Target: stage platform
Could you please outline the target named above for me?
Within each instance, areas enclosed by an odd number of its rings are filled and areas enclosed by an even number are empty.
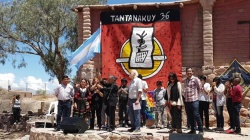
[[[86,133],[76,134],[69,134],[65,135],[62,131],[57,131],[57,132],[52,128],[33,128],[35,127],[31,128],[30,135],[29,139],[32,140],[169,140],[169,133],[166,133],[170,130],[166,128],[164,129],[150,129],[145,127],[141,129],[141,133],[127,132],[127,128],[117,128],[114,132],[113,130],[114,133],[101,130],[102,131],[96,130],[88,130],[84,132]],[[212,132],[205,132],[204,136],[204,140],[250,140],[250,136],[248,136],[249,132],[250,132],[250,128],[242,128],[242,134],[246,135],[245,136],[232,134],[228,134]],[[183,129],[183,133],[186,133],[190,130]]]

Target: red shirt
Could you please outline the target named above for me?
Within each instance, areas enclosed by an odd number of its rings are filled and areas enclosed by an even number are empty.
[[[232,102],[241,102],[242,100],[242,87],[239,85],[235,86],[232,88],[231,96],[232,98]]]

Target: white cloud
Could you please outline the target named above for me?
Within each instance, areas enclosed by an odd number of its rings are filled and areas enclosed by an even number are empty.
[[[8,87],[8,82],[10,84],[14,82],[15,80],[15,75],[12,73],[3,73],[5,74],[0,74],[0,87],[7,89]]]
[[[23,87],[25,86],[27,89],[36,90],[45,90],[45,84],[42,80],[41,78],[36,78],[33,76],[29,76],[25,78],[24,78],[19,81],[19,85]]]
[[[44,82],[41,78],[37,78],[33,76],[30,76],[22,78],[18,81],[16,81],[15,76],[13,73],[3,73],[5,74],[0,74],[0,87],[7,89],[8,87],[8,82],[11,86],[12,90],[17,90],[30,91],[34,93],[35,92],[38,90],[45,90],[49,93],[53,93],[54,90],[57,86],[59,84],[57,79],[52,80],[51,82],[45,81]]]

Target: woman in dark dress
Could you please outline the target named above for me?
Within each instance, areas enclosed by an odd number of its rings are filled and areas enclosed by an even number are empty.
[[[110,75],[108,79],[107,78],[107,82],[103,81],[99,82],[102,83],[97,85],[98,89],[97,93],[103,96],[103,103],[104,101],[106,105],[107,103],[106,113],[109,118],[109,126],[107,130],[111,132],[111,131],[115,130],[115,111],[118,100],[118,85],[117,87],[116,82],[117,78],[114,76]]]
[[[178,81],[177,76],[176,74],[171,72],[168,77],[169,82],[168,83],[167,91],[168,97],[168,103],[165,105],[169,104],[170,106],[170,111],[172,119],[172,129],[168,132],[173,133],[175,131],[177,131],[177,133],[182,133],[182,106],[184,105],[181,92],[182,91],[182,87],[180,82]]]
[[[74,107],[73,113],[73,117],[78,117],[89,118],[90,116],[90,111],[91,113],[90,106],[90,102],[89,102],[91,99],[90,93],[88,88],[87,87],[87,81],[86,79],[82,79],[80,85],[80,87],[76,88],[75,94],[74,97],[74,102],[73,109]]]
[[[97,87],[98,84],[100,83],[98,78],[94,78],[92,84],[90,88],[90,91],[92,95],[92,99],[91,110],[92,114],[91,112],[90,127],[90,129],[94,130],[95,114],[97,118],[97,124],[99,128],[100,131],[101,127],[101,117],[102,105],[103,101],[102,103],[103,97],[101,96],[103,96],[99,91]]]

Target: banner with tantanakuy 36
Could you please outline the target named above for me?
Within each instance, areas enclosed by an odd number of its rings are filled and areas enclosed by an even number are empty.
[[[103,77],[108,77],[108,75],[114,75],[118,77],[118,79],[124,78],[128,78],[131,69],[137,70],[147,82],[150,90],[155,89],[157,80],[163,81],[163,86],[166,86],[169,72],[175,72],[180,80],[182,67],[181,40],[181,34],[180,11],[179,9],[165,9],[163,10],[141,11],[120,11],[102,12],[100,15],[102,26],[101,36],[102,56],[102,73]],[[120,79],[116,82],[120,85]]]

